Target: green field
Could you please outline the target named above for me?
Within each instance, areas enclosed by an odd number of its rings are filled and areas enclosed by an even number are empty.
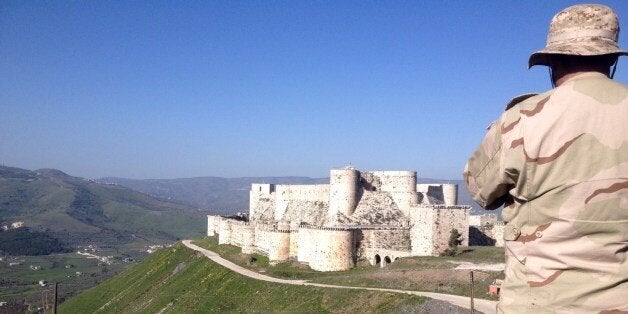
[[[110,265],[104,264],[95,259],[88,259],[75,253],[66,253],[41,256],[21,256],[12,258],[6,262],[0,262],[0,277],[3,281],[0,285],[0,300],[5,301],[17,300],[18,301],[25,300],[29,303],[39,306],[42,302],[41,297],[42,291],[51,290],[51,285],[55,282],[59,283],[59,301],[62,302],[82,291],[98,284],[129,266],[121,261],[116,261]],[[21,262],[21,265],[8,266],[10,262]],[[48,284],[43,287],[38,284],[41,279]],[[39,268],[34,271],[31,266]],[[52,301],[52,294],[48,296]]]
[[[403,294],[343,289],[334,289],[276,284],[252,279],[233,272],[213,262],[199,253],[178,244],[171,248],[164,249],[154,254],[144,262],[128,269],[122,273],[62,304],[59,313],[126,313],[130,312],[165,313],[249,312],[256,313],[281,312],[285,313],[368,312],[415,312],[425,300],[425,298]]]

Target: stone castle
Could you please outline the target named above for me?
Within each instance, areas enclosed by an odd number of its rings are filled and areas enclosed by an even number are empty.
[[[292,185],[252,184],[248,220],[208,215],[208,236],[218,235],[219,244],[229,244],[241,247],[244,254],[260,253],[268,256],[271,263],[293,260],[308,264],[312,269],[320,271],[336,271],[350,269],[358,263],[367,263],[384,266],[400,257],[415,256],[437,256],[448,248],[451,233],[454,228],[461,234],[461,246],[467,246],[469,237],[469,216],[471,207],[457,205],[457,184],[417,184],[417,173],[410,171],[384,171],[362,172],[351,167],[330,170],[330,184],[310,185]]]

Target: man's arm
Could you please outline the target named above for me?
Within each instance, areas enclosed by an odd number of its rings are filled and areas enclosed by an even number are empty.
[[[478,148],[471,157],[467,163],[463,175],[464,181],[473,198],[479,205],[488,210],[492,210],[498,208],[510,199],[508,192],[514,184],[503,172],[501,157],[502,143],[499,120],[490,126],[486,135]]]
[[[478,148],[467,162],[463,175],[465,183],[475,201],[485,209],[492,210],[513,201],[509,191],[516,183],[523,165],[524,161],[520,160],[523,156],[519,150],[523,150],[523,145],[515,145],[523,139],[521,132],[521,118],[518,104],[538,94],[525,94],[513,98],[506,106],[506,110],[500,119],[489,125],[487,133]],[[504,143],[510,147],[503,147]]]

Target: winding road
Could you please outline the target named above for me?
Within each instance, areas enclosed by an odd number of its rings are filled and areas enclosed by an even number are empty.
[[[381,288],[347,286],[313,283],[306,280],[293,280],[276,278],[261,274],[250,270],[233,263],[221,257],[216,253],[198,246],[191,243],[191,240],[182,240],[183,244],[187,247],[196,251],[200,252],[213,261],[231,270],[251,278],[271,282],[285,284],[309,286],[328,288],[349,289],[353,289],[401,293],[422,296],[447,302],[465,308],[470,309],[470,301],[468,297],[430,292]],[[475,310],[485,313],[496,313],[496,301],[480,299],[474,299],[474,306]]]

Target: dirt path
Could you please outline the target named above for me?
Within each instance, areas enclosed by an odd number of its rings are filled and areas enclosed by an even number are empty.
[[[414,295],[423,296],[434,299],[445,301],[457,306],[470,309],[470,302],[468,297],[429,292],[380,288],[344,286],[315,283],[310,282],[306,280],[297,280],[281,279],[268,276],[258,273],[242,267],[222,258],[216,253],[192,244],[190,240],[182,240],[183,244],[189,248],[198,251],[202,253],[213,261],[223,266],[248,277],[260,280],[271,282],[295,285],[313,286],[327,288],[354,289],[400,293],[410,294]],[[486,313],[496,313],[496,302],[482,299],[475,299],[474,310]]]

